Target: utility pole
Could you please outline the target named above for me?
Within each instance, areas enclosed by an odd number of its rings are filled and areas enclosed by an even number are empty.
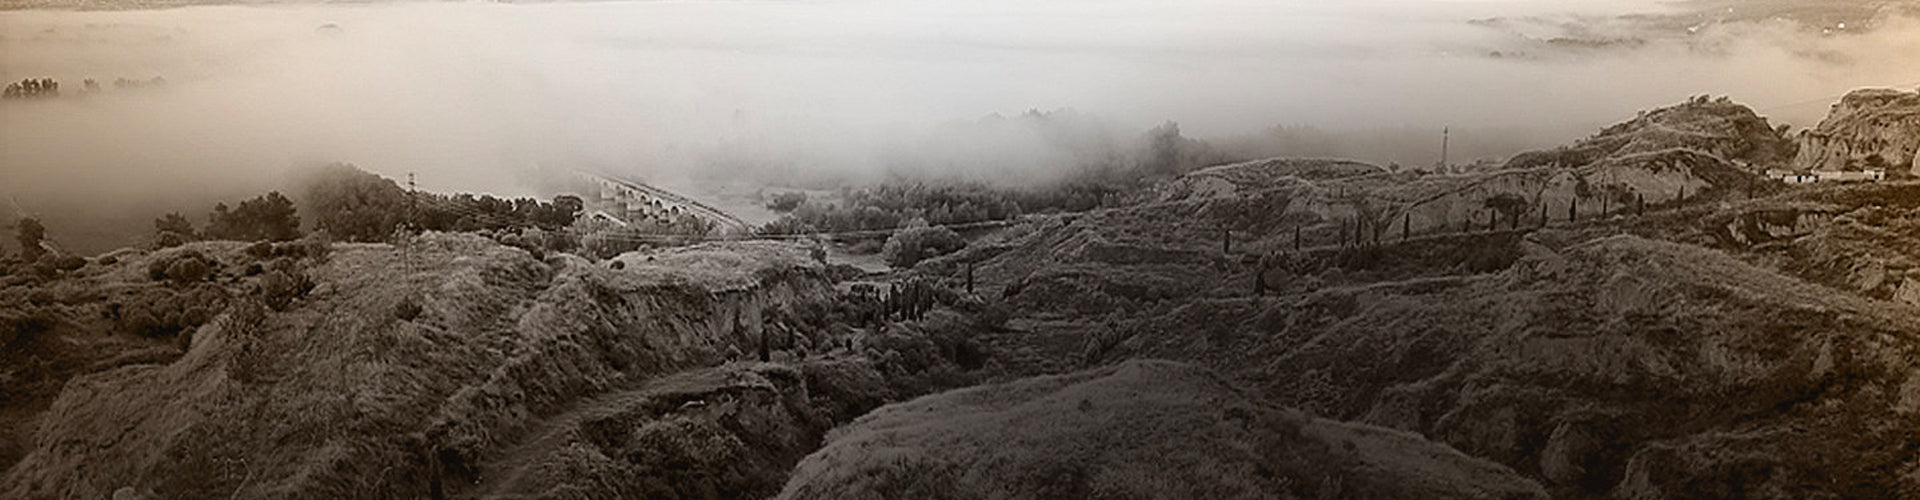
[[[966,291],[971,295],[974,291],[974,268],[975,264],[972,260],[967,263],[966,274]]]
[[[1450,135],[1450,127],[1443,127],[1443,141],[1442,156],[1440,164],[1443,168],[1447,167],[1449,159]]]
[[[411,257],[410,242],[412,229],[415,223],[415,213],[417,209],[417,185],[415,173],[410,171],[408,175],[408,207],[404,224],[400,235],[403,261],[409,276],[415,271]]]

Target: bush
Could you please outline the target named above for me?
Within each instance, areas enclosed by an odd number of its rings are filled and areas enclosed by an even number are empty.
[[[147,270],[148,278],[154,281],[165,281],[169,280],[179,283],[185,283],[203,280],[212,273],[212,269],[216,263],[197,250],[189,250],[163,258],[157,257],[149,262]]]
[[[304,296],[315,286],[305,274],[297,271],[291,272],[276,270],[263,275],[257,283],[256,294],[262,304],[274,311],[283,311],[296,299]]]
[[[276,250],[275,245],[269,242],[263,241],[259,241],[248,246],[245,250],[246,254],[258,259],[265,259],[273,256]]]
[[[251,382],[261,379],[267,372],[271,364],[262,338],[268,317],[267,308],[253,300],[245,300],[235,305],[224,318],[221,326],[223,331],[232,336],[236,347],[230,351],[228,370],[231,377],[240,382]]]
[[[166,214],[154,221],[156,233],[156,243],[159,248],[168,248],[180,245],[196,239],[197,233],[190,222],[183,216],[176,212]]]
[[[168,232],[157,233],[155,245],[158,248],[169,248],[179,246],[191,241],[190,238],[180,233]]]
[[[924,221],[916,221],[907,228],[900,230],[887,240],[882,249],[883,256],[890,265],[897,268],[908,268],[925,259],[947,254],[965,248],[966,242],[953,230],[943,227],[928,227]]]
[[[206,280],[211,274],[211,269],[204,260],[197,259],[179,259],[168,265],[165,275],[167,279],[177,285],[182,285]]]
[[[289,199],[277,192],[270,192],[265,195],[241,202],[236,209],[229,210],[225,203],[216,205],[207,228],[203,231],[208,238],[239,241],[289,241],[300,237],[300,221],[295,206]]]
[[[848,247],[848,253],[856,255],[870,255],[881,252],[885,246],[883,240],[869,239],[861,239]]]
[[[45,238],[45,228],[36,218],[23,218],[16,223],[16,237],[21,249],[21,256],[24,261],[37,261],[45,251],[40,243]]]
[[[797,191],[778,194],[773,197],[765,206],[769,209],[778,212],[791,212],[806,202],[808,198],[806,193]]]
[[[280,243],[273,245],[270,256],[285,259],[303,259],[310,258],[316,260],[324,260],[330,250],[325,244],[313,242],[310,237],[296,241]]]
[[[110,306],[117,316],[117,328],[125,332],[150,337],[164,337],[189,332],[210,321],[228,303],[228,296],[224,290],[215,285],[204,284],[187,291],[178,293],[162,289],[155,289],[148,293],[121,299]]]
[[[73,271],[84,267],[87,263],[85,259],[74,255],[65,255],[52,260],[51,265],[56,269],[62,271]]]
[[[0,311],[0,347],[9,352],[25,351],[38,342],[41,334],[53,328],[58,321],[43,309],[36,308],[26,309],[8,307]]]
[[[406,297],[396,304],[394,311],[395,317],[403,321],[412,321],[418,318],[424,311],[423,307],[411,297]]]

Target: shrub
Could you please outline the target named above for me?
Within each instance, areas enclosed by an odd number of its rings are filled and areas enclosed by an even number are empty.
[[[1476,273],[1488,273],[1502,271],[1513,265],[1521,256],[1521,252],[1516,243],[1509,241],[1498,241],[1483,245],[1474,245],[1466,247],[1467,254],[1464,260],[1465,267],[1470,271]]]
[[[330,233],[325,230],[321,230],[308,234],[293,244],[302,250],[302,256],[317,262],[326,262],[330,256],[332,240]]]
[[[33,262],[28,267],[29,273],[33,276],[44,279],[50,279],[56,276],[58,270],[50,263],[45,261]]]
[[[154,221],[156,233],[156,245],[161,248],[168,248],[176,246],[195,240],[197,234],[192,225],[185,217],[176,212],[166,214]]]
[[[277,192],[270,192],[265,195],[241,202],[237,208],[231,210],[224,204],[218,204],[209,218],[209,226],[203,231],[208,238],[241,241],[269,240],[274,241],[290,241],[300,236],[300,220],[293,202]]]
[[[898,231],[888,239],[882,250],[883,256],[891,266],[899,268],[911,267],[922,260],[947,254],[965,247],[965,241],[953,230],[943,227],[928,227],[924,221],[917,221],[908,227]]]
[[[206,262],[200,259],[178,259],[168,265],[165,273],[167,279],[177,285],[182,285],[206,280],[211,274],[211,269]]]
[[[251,382],[259,379],[266,373],[269,363],[266,353],[262,331],[267,319],[267,308],[256,301],[248,300],[235,305],[224,317],[222,323],[222,330],[233,337],[236,347],[230,353],[228,370],[231,377],[240,382]]]
[[[424,311],[423,307],[411,297],[406,297],[396,304],[394,311],[395,317],[403,321],[412,321],[419,317]]]
[[[53,328],[57,321],[50,313],[38,308],[20,308],[8,307],[0,309],[0,347],[10,352],[26,350],[38,342],[41,334]]]
[[[177,283],[182,283],[202,280],[211,275],[215,262],[197,250],[190,250],[162,258],[155,258],[149,262],[147,270],[148,278],[154,281],[162,281],[171,280]],[[196,279],[192,276],[197,272],[203,273]]]
[[[808,198],[806,192],[793,192],[781,193],[774,196],[765,206],[769,209],[778,212],[791,212],[806,202]]]
[[[883,241],[872,239],[861,239],[848,247],[848,252],[855,255],[870,255],[881,252],[884,248]]]
[[[51,265],[56,269],[62,271],[72,271],[84,267],[87,263],[85,259],[74,255],[65,255],[52,260]]]
[[[208,322],[215,316],[215,312],[224,308],[228,300],[226,292],[217,285],[204,284],[187,291],[177,293],[163,289],[154,289],[148,293],[121,299],[110,306],[117,316],[118,328],[124,332],[151,337],[162,337],[189,332]]]
[[[155,247],[164,249],[179,246],[191,241],[190,238],[180,233],[168,232],[159,232],[156,237]]]
[[[248,246],[245,250],[246,254],[258,259],[265,259],[273,256],[276,249],[272,243],[265,241],[259,241]]]
[[[37,261],[45,251],[40,244],[45,235],[45,228],[40,221],[34,218],[23,218],[18,221],[16,228],[16,237],[21,248],[21,256],[25,261]]]
[[[296,271],[291,273],[284,271],[276,270],[266,274],[259,279],[256,289],[256,295],[262,304],[274,311],[283,311],[296,299],[303,296],[313,288],[314,284],[302,273]]]

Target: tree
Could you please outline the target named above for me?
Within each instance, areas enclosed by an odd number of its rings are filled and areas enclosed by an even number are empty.
[[[808,197],[806,193],[802,191],[794,191],[777,194],[766,204],[767,208],[776,212],[790,212],[806,202]]]
[[[922,219],[914,219],[908,227],[895,232],[883,246],[882,253],[889,265],[899,268],[911,267],[923,259],[935,257],[956,251],[964,247],[966,243],[957,233],[947,227],[931,227]]]
[[[167,248],[177,246],[198,238],[190,221],[176,211],[155,219],[154,224],[156,232],[156,244],[161,248]]]
[[[172,212],[162,216],[154,221],[156,231],[165,233],[166,232],[175,233],[186,236],[193,236],[195,231],[190,221],[186,218],[177,212]]]
[[[1530,204],[1524,197],[1510,193],[1502,193],[1485,200],[1484,206],[1508,217],[1512,227],[1517,229],[1519,217],[1526,212]]]
[[[229,210],[225,204],[218,204],[209,218],[209,224],[204,236],[212,239],[247,241],[290,241],[300,237],[300,221],[292,201],[275,191],[262,196],[244,201],[236,208]]]
[[[45,236],[45,227],[35,218],[28,217],[20,220],[17,226],[17,238],[22,248],[21,253],[23,259],[30,262],[38,260],[46,252],[41,244]]]
[[[365,242],[382,241],[394,234],[396,228],[408,217],[410,208],[416,208],[409,201],[409,194],[393,181],[365,171],[350,164],[339,163],[320,169],[307,182],[305,194],[315,227],[346,241]],[[415,224],[420,226],[424,218],[415,213]]]
[[[25,79],[19,82],[9,84],[0,96],[6,99],[34,99],[58,97],[59,93],[58,83],[49,77],[40,79]]]

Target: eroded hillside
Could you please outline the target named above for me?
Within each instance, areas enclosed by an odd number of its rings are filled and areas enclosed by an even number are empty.
[[[791,323],[791,307],[832,292],[821,266],[797,246],[745,243],[695,247],[636,256],[614,267],[563,254],[539,262],[524,251],[471,235],[428,235],[403,252],[389,245],[342,245],[305,271],[317,285],[301,297],[269,310],[235,295],[234,305],[188,333],[185,353],[126,361],[73,378],[40,418],[28,452],[4,477],[6,496],[17,498],[106,497],[122,489],[163,498],[306,498],[424,497],[462,494],[499,475],[525,471],[496,465],[502,451],[560,427],[548,420],[578,407],[591,397],[644,386],[656,377],[712,365],[762,349],[768,332]],[[837,386],[835,381],[873,379],[874,366],[829,359],[833,337],[808,327],[777,340],[782,366],[737,371],[790,386],[811,381],[819,398],[794,400],[795,424],[815,435],[892,394],[881,384]],[[239,285],[252,259],[240,244],[204,243],[148,254],[132,254],[93,273],[110,282],[144,287],[146,264],[193,251],[218,262],[198,286]],[[671,403],[756,394],[754,388],[719,382],[681,388]],[[772,479],[740,483],[718,491],[772,491],[780,482],[781,464],[757,464]],[[83,317],[90,303],[83,297],[44,312],[59,322]],[[48,342],[74,342],[110,332],[41,332]],[[697,465],[681,464],[681,469],[649,470],[663,478]],[[807,345],[824,355],[800,359]]]
[[[1864,89],[1849,93],[1834,105],[1827,118],[1813,129],[1802,131],[1798,138],[1800,146],[1794,165],[1801,169],[1823,171],[1873,169],[1911,171],[1916,165],[1916,154],[1920,154],[1920,94],[1910,91],[1891,89]]]
[[[1139,358],[1176,359],[1207,366],[1252,389],[1265,401],[1320,416],[1406,430],[1511,467],[1567,498],[1880,498],[1918,495],[1915,413],[1920,396],[1910,251],[1914,241],[1912,183],[1795,188],[1757,183],[1761,161],[1784,162],[1779,136],[1741,107],[1697,100],[1685,105],[1722,124],[1678,134],[1659,111],[1542,158],[1579,156],[1578,161],[1541,163],[1524,157],[1464,185],[1634,169],[1646,179],[1695,179],[1689,190],[1717,203],[1650,203],[1598,217],[1527,218],[1433,233],[1390,231],[1355,239],[1351,222],[1326,231],[1325,205],[1297,193],[1346,188],[1378,201],[1423,183],[1412,175],[1372,191],[1365,185],[1395,174],[1322,161],[1272,161],[1203,170],[1171,184],[1159,201],[1067,218],[1032,222],[918,269],[951,274],[970,267],[1014,308],[1007,332],[989,335],[999,363],[1015,373],[1055,373]],[[1687,155],[1705,162],[1679,169],[1648,161],[1650,151]],[[1352,171],[1343,187],[1301,172]],[[1447,196],[1480,197],[1479,205],[1500,192],[1453,188]],[[1238,216],[1291,223],[1229,227]]]

